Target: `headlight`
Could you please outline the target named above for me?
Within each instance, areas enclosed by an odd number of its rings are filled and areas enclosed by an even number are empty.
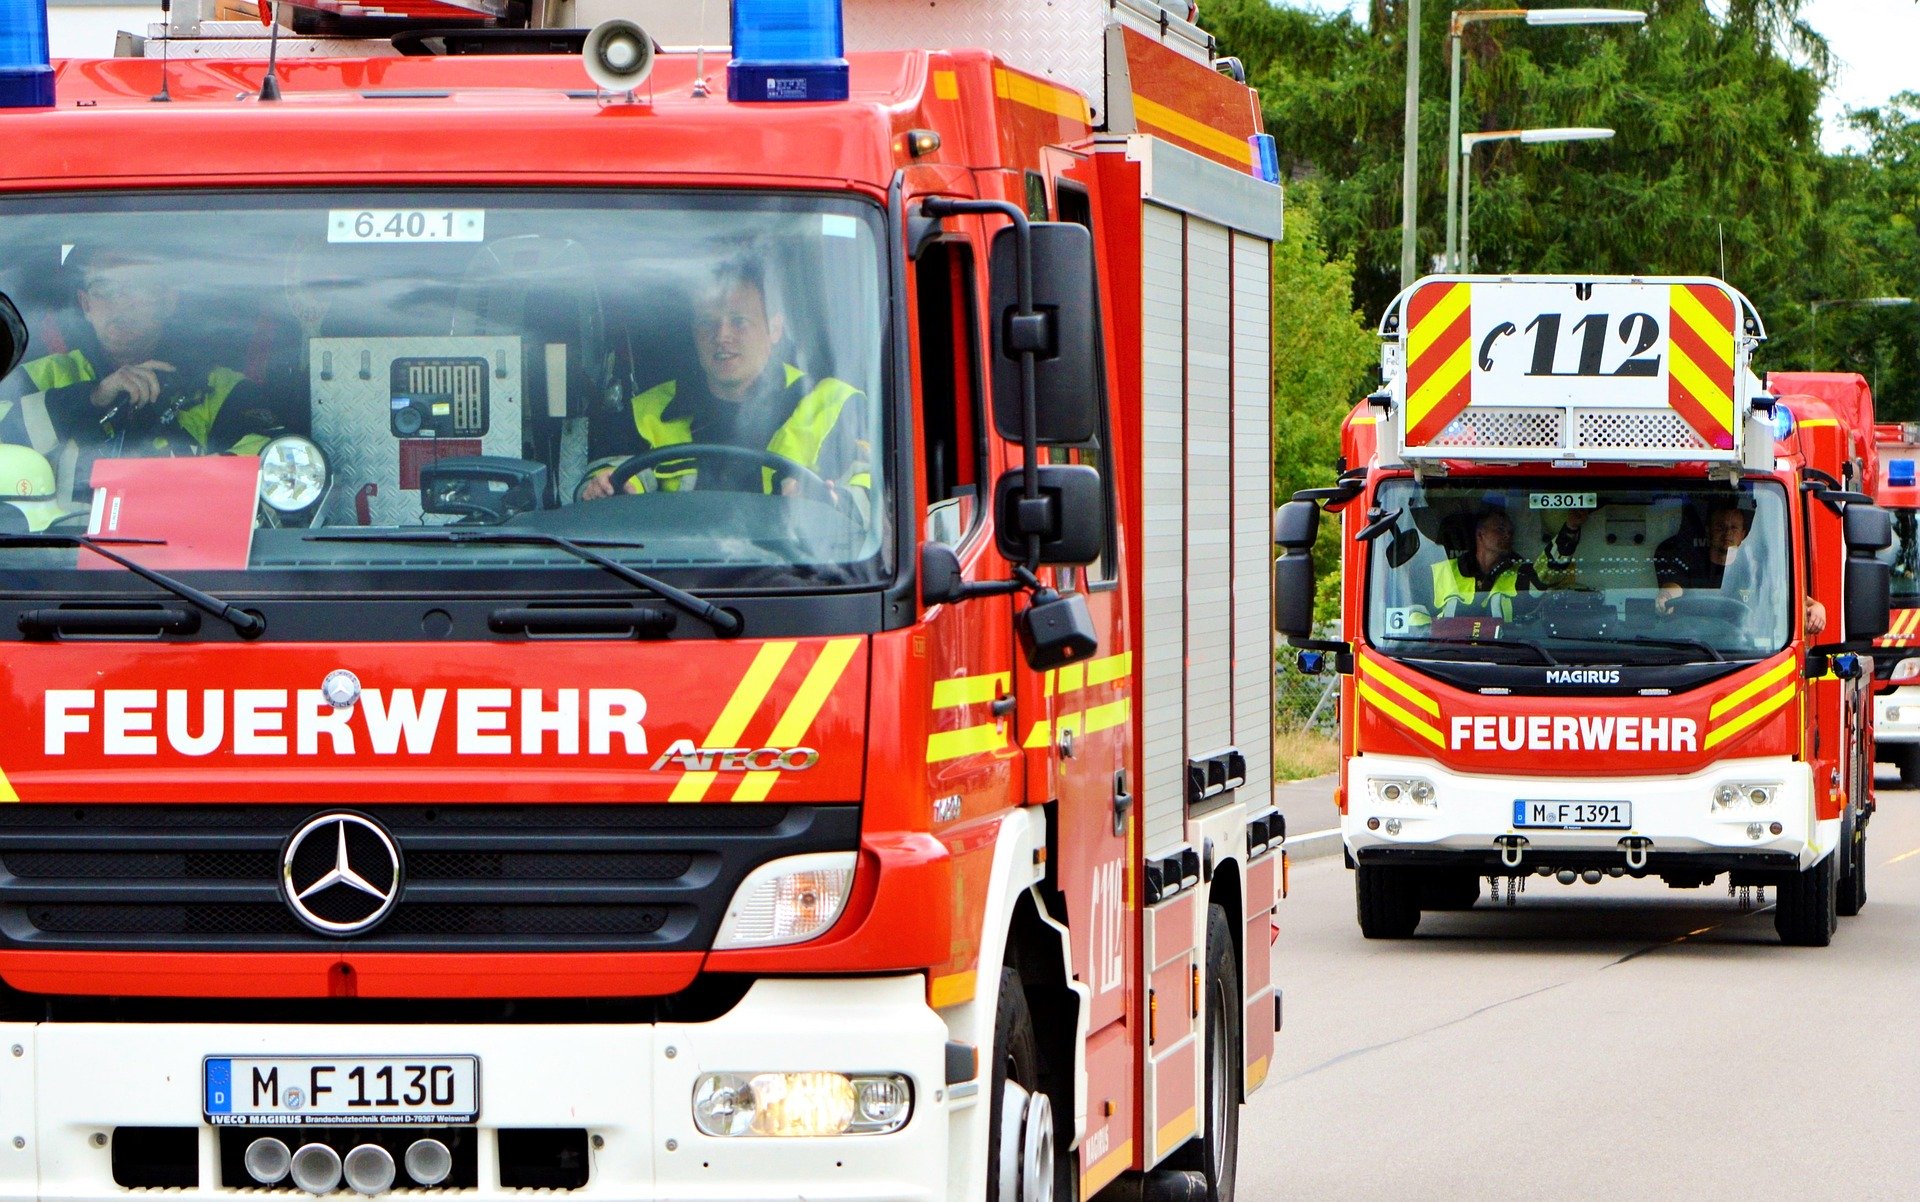
[[[792,856],[764,864],[748,875],[731,900],[714,945],[715,949],[779,946],[808,940],[822,933],[836,921],[844,907],[853,883],[856,852],[837,852]]]
[[[309,508],[320,500],[327,484],[328,466],[324,453],[312,441],[296,436],[285,436],[273,440],[262,451],[260,457],[260,497],[268,506],[281,513],[295,513]]]
[[[1907,657],[1895,664],[1890,675],[1890,680],[1896,682],[1920,679],[1920,657]]]
[[[799,1138],[891,1133],[904,1126],[912,1111],[912,1089],[908,1078],[897,1074],[845,1075],[833,1072],[706,1073],[697,1079],[691,1104],[697,1128],[709,1136]]]
[[[1436,806],[1434,786],[1423,778],[1375,778],[1369,782],[1372,793],[1377,800],[1388,805]]]
[[[1778,782],[1726,782],[1717,786],[1714,792],[1713,805],[1716,810],[1765,808],[1772,804],[1781,786]]]

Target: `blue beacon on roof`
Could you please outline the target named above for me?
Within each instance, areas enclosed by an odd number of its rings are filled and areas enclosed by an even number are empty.
[[[1894,459],[1889,462],[1888,484],[1898,487],[1910,487],[1916,484],[1916,462],[1912,459]]]
[[[732,101],[837,101],[849,98],[849,67],[844,55],[844,29],[840,0],[733,0],[731,15],[732,60],[728,64],[728,98]]]
[[[52,107],[55,102],[54,75],[50,65],[47,15],[44,0],[0,0],[0,108]]]

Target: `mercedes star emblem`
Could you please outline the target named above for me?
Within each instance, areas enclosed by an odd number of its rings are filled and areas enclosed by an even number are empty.
[[[323,935],[344,936],[361,934],[377,926],[391,911],[402,886],[402,859],[397,845],[387,831],[372,819],[351,812],[332,812],[310,819],[289,838],[282,857],[282,892],[295,915],[307,926]]]
[[[335,669],[324,677],[321,686],[321,692],[325,700],[335,709],[345,709],[357,704],[361,691],[360,682],[354,673],[345,669]]]

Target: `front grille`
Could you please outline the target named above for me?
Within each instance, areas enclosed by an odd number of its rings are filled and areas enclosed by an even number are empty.
[[[777,856],[856,848],[860,818],[856,806],[705,806],[629,805],[471,806],[368,805],[352,808],[386,826],[404,856],[404,884],[391,914],[371,932],[343,940],[317,934],[297,920],[280,893],[280,860],[287,838],[307,820],[332,809],[314,806],[19,805],[0,809],[0,947],[108,950],[306,950],[343,945],[390,951],[703,950],[710,946],[727,903],[748,871]]]

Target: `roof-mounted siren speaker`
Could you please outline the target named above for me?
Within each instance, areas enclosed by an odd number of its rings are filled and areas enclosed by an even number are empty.
[[[617,18],[603,21],[592,29],[585,40],[582,53],[586,71],[593,82],[601,88],[613,92],[630,92],[646,81],[653,69],[655,54],[654,41],[637,23]]]

